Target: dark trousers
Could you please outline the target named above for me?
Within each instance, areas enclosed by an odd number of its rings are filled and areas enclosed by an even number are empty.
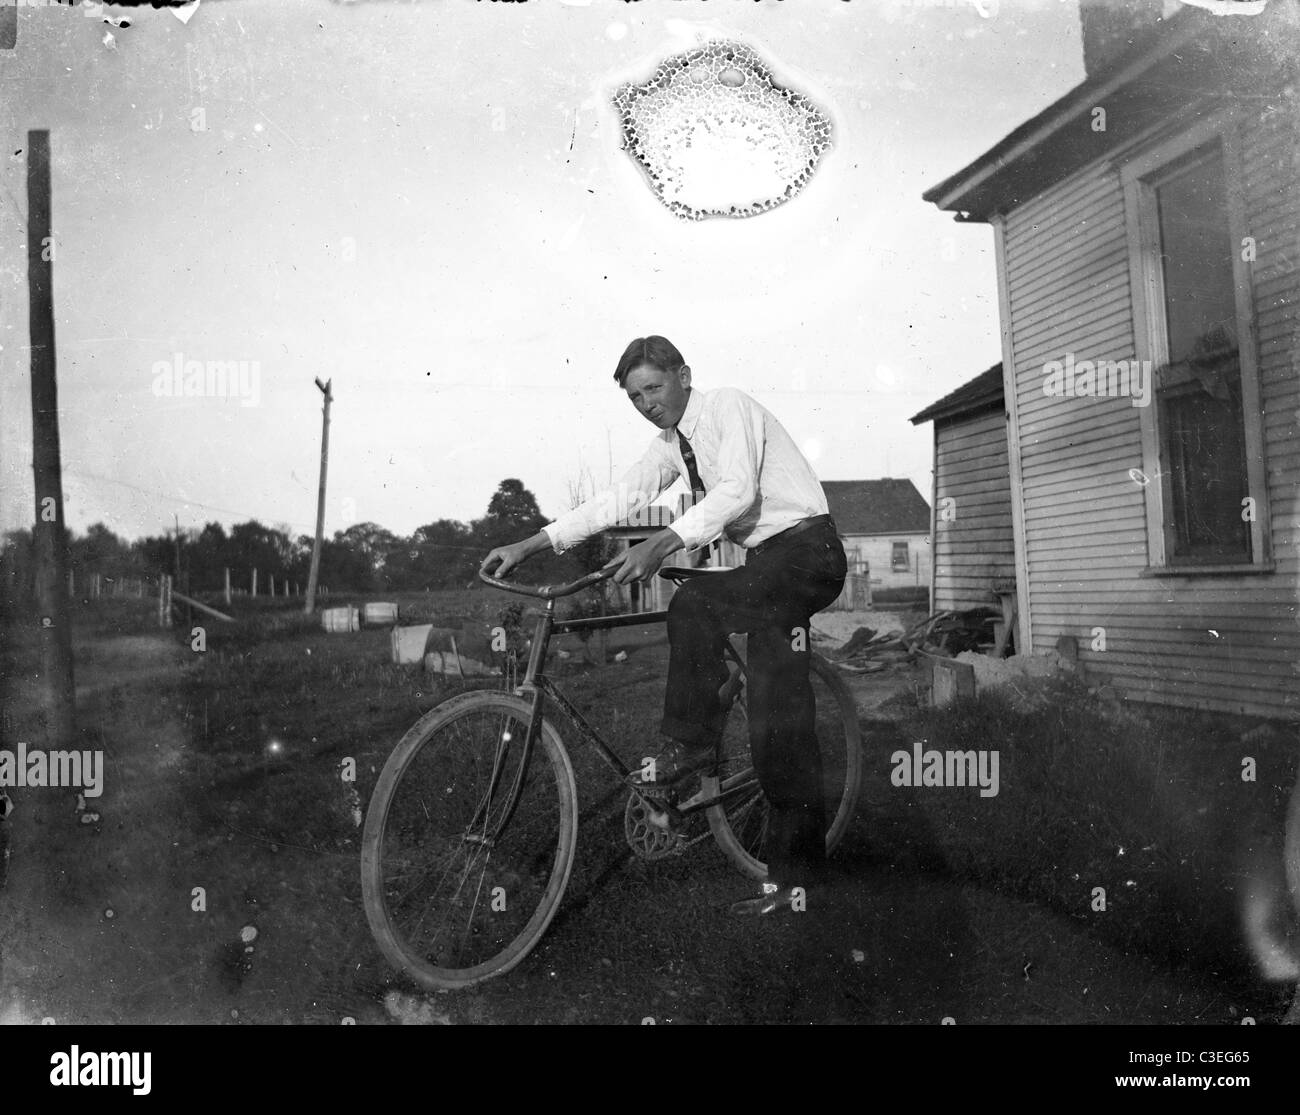
[[[764,851],[770,878],[786,886],[816,882],[824,871],[826,820],[823,798],[821,760],[815,733],[814,697],[809,677],[810,617],[837,599],[846,578],[846,558],[833,523],[827,522],[799,532],[792,538],[777,537],[750,551],[745,567],[689,580],[678,588],[667,611],[671,652],[662,732],[691,745],[713,745],[723,727],[717,692],[728,676],[722,648],[728,633],[747,633],[747,707],[752,762],[771,809]]]

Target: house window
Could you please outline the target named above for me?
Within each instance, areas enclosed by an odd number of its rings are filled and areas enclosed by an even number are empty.
[[[907,541],[893,541],[892,546],[891,569],[895,571],[906,571],[910,569],[908,546]]]
[[[1151,567],[1158,572],[1230,570],[1262,564],[1266,529],[1261,415],[1250,327],[1252,310],[1249,272],[1239,256],[1241,209],[1228,168],[1239,165],[1234,141],[1220,126],[1203,125],[1126,166],[1125,176],[1140,357],[1151,361],[1151,403],[1142,414],[1146,493]]]
[[[1153,185],[1158,216],[1163,278],[1162,307],[1166,336],[1166,360],[1156,385],[1157,426],[1170,514],[1166,543],[1169,563],[1250,562],[1251,534],[1241,514],[1243,499],[1248,495],[1241,393],[1241,374],[1223,156],[1217,144]]]

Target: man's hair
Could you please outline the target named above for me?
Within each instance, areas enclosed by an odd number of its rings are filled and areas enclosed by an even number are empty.
[[[613,378],[623,388],[627,375],[636,368],[647,365],[666,375],[674,374],[686,364],[679,350],[665,337],[656,335],[634,339],[627,347],[617,365]]]

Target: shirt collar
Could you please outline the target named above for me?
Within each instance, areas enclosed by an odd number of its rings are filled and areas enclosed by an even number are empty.
[[[677,430],[689,440],[694,437],[696,427],[704,409],[703,392],[691,387],[687,405],[677,426]]]

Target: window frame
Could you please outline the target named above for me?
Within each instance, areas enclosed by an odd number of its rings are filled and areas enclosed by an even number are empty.
[[[1222,153],[1227,223],[1233,269],[1235,314],[1242,396],[1242,421],[1248,495],[1254,498],[1254,521],[1250,523],[1251,560],[1247,562],[1170,562],[1175,528],[1170,487],[1161,482],[1163,451],[1156,383],[1152,383],[1151,405],[1139,408],[1143,471],[1150,481],[1143,486],[1149,562],[1143,576],[1174,576],[1268,572],[1273,569],[1257,345],[1254,288],[1251,264],[1242,259],[1240,246],[1249,233],[1245,217],[1246,207],[1240,180],[1243,166],[1238,116],[1230,110],[1199,121],[1181,133],[1158,142],[1125,160],[1120,166],[1129,250],[1129,271],[1137,358],[1159,369],[1168,359],[1164,290],[1156,189],[1183,167],[1177,165],[1194,152],[1217,142]]]
[[[908,540],[891,540],[890,572],[912,572],[911,553]],[[903,563],[900,564],[897,555],[897,549],[900,545],[903,549]]]

